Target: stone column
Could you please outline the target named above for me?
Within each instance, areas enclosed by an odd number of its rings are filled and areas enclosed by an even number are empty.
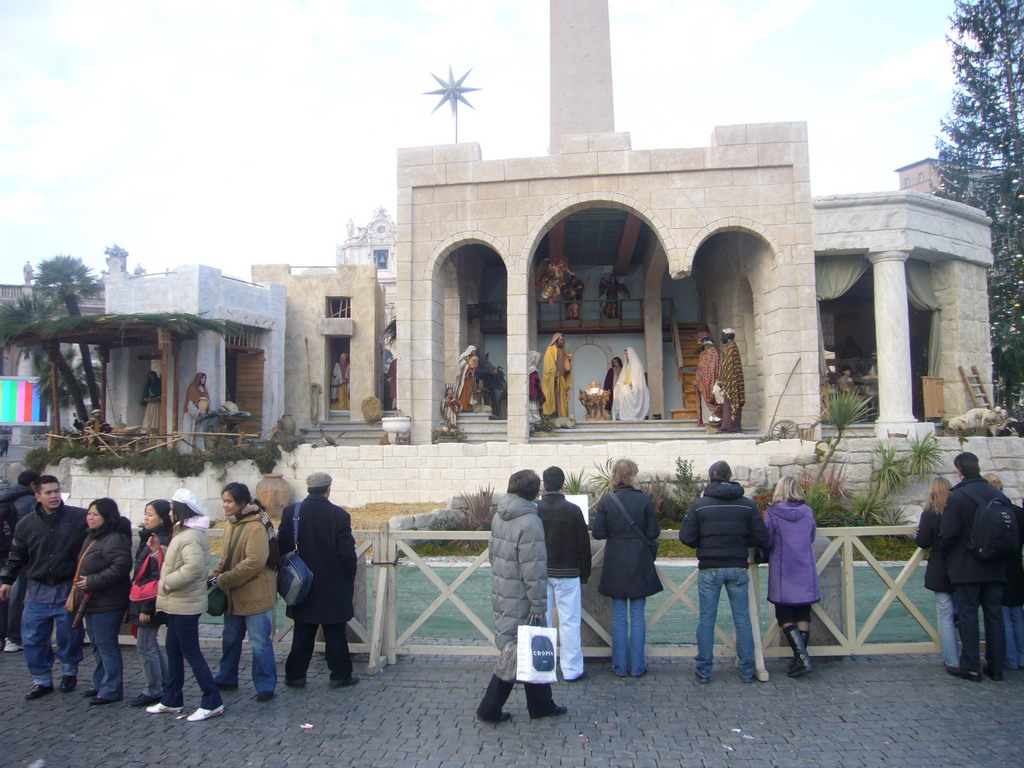
[[[878,366],[879,415],[876,424],[876,433],[881,438],[888,437],[889,432],[907,433],[913,431],[916,420],[913,415],[909,333],[909,317],[905,265],[909,254],[905,251],[884,251],[867,254],[873,266],[875,323]]]

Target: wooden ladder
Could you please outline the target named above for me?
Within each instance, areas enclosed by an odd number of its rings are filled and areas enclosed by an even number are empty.
[[[985,407],[991,409],[992,405],[989,397],[982,383],[977,367],[972,365],[970,374],[965,373],[963,366],[959,366],[959,372],[962,380],[967,390],[973,408]]]

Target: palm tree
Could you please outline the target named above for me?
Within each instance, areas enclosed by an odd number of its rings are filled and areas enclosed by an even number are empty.
[[[63,304],[69,316],[82,316],[79,300],[95,298],[102,293],[102,286],[92,272],[80,258],[64,255],[58,255],[40,262],[35,273],[35,287],[45,295]],[[84,343],[79,346],[91,403],[93,409],[100,409],[102,400],[100,390],[94,371],[89,345]]]
[[[20,295],[15,302],[0,304],[0,344],[6,345],[9,339],[30,326],[53,319],[59,315],[54,302],[41,294],[34,293]],[[79,419],[87,422],[88,416],[81,388],[70,363],[63,353],[57,352],[56,359],[58,371],[64,383],[62,390],[66,393],[66,402],[74,407]],[[45,372],[45,389],[49,392],[49,363],[43,369],[37,368],[37,373]],[[31,353],[31,348],[23,348],[22,352],[27,358]]]

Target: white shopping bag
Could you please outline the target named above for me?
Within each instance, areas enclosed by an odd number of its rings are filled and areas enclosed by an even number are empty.
[[[550,683],[557,682],[557,629],[537,626],[520,625],[518,629],[517,644],[517,681],[525,683]]]

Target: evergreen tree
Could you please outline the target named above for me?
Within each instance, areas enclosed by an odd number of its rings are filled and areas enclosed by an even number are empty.
[[[1008,407],[1018,400],[1013,390],[1024,381],[1024,205],[1024,124],[1021,111],[1024,88],[1024,0],[956,0],[950,39],[956,85],[950,113],[941,125],[949,141],[939,141],[939,166],[943,196],[983,209],[992,220],[992,246],[994,262],[989,274],[990,311],[994,368]]]

